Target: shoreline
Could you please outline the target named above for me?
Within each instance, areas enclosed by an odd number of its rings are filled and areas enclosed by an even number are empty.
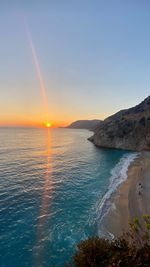
[[[112,207],[104,217],[101,222],[103,225],[103,230],[105,233],[107,238],[117,237],[121,236],[124,232],[128,231],[129,227],[128,223],[135,217],[137,217],[142,225],[141,219],[143,215],[148,215],[150,212],[150,156],[150,152],[144,151],[146,152],[140,152],[134,160],[130,165],[127,172],[127,179],[118,187],[116,192],[112,195],[111,200],[113,204]]]

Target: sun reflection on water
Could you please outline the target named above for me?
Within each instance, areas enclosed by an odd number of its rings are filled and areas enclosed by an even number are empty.
[[[40,213],[37,230],[36,244],[34,254],[34,266],[42,266],[42,264],[44,256],[43,254],[44,250],[45,230],[45,228],[49,211],[51,198],[52,194],[52,175],[51,168],[52,170],[51,161],[51,141],[50,130],[48,127],[47,132],[47,141],[46,160],[47,160],[46,167],[46,171],[45,180],[44,189],[41,206]]]

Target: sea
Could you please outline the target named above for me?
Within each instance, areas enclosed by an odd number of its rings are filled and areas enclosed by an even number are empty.
[[[101,148],[95,146],[94,144],[87,140],[93,133],[87,130],[58,128],[17,128],[1,127],[0,130],[0,266],[3,267],[57,266],[64,267],[68,262],[72,262],[72,256],[77,250],[77,245],[80,241],[96,235],[104,235],[101,231],[101,221],[111,207],[112,203],[110,200],[111,196],[116,190],[119,185],[127,178],[127,171],[130,164],[136,156],[136,153],[120,150]]]

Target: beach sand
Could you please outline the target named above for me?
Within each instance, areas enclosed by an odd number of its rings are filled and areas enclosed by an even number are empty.
[[[143,224],[142,216],[150,214],[150,152],[141,152],[130,165],[127,173],[128,177],[126,181],[120,185],[117,191],[112,197],[112,201],[115,205],[113,207],[103,219],[103,223],[105,226],[105,232],[112,233],[115,237],[119,236],[124,232],[126,232],[129,228],[128,222],[132,220],[135,217],[139,218],[140,223]]]

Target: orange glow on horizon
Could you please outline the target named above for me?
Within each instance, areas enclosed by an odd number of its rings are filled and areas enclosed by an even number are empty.
[[[50,127],[47,127],[47,122],[43,122],[38,121],[36,117],[34,118],[33,116],[32,120],[30,117],[30,119],[28,118],[24,119],[16,118],[12,119],[10,123],[10,121],[11,120],[7,119],[0,120],[0,127],[30,127],[47,128],[54,128],[65,127],[69,125],[72,121],[64,122],[66,121],[57,121],[54,123],[49,123],[50,125]],[[40,120],[42,121],[42,119]]]

